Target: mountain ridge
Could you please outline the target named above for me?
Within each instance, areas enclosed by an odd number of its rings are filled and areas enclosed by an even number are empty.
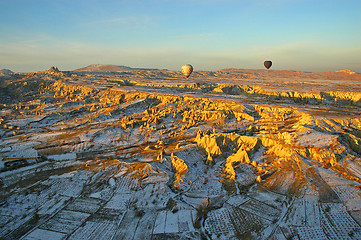
[[[167,70],[165,69],[160,69],[142,68],[134,68],[123,65],[104,64],[92,64],[85,67],[72,70],[74,72],[117,72],[135,70]]]
[[[10,74],[14,72],[8,69],[0,69],[0,74]]]

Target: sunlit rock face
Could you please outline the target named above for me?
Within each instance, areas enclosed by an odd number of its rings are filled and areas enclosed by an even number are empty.
[[[187,81],[180,72],[149,69],[133,69],[122,66],[92,65],[74,72],[63,72],[54,67],[46,71],[22,74],[9,72],[0,76],[0,206],[0,238],[7,239],[181,239],[314,239],[316,235],[323,239],[361,239],[361,115],[361,75],[347,71],[316,73],[231,69],[209,72],[194,72]]]

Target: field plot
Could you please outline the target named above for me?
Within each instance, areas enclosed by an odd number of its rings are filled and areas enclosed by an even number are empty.
[[[218,181],[207,178],[206,180],[203,178],[197,178],[192,184],[190,188],[185,194],[186,196],[191,197],[200,197],[198,198],[207,197],[215,197],[223,195],[225,195],[225,192],[223,188],[222,189],[222,184]]]
[[[220,209],[212,211],[208,214],[207,218],[204,224],[205,229],[212,238],[228,238],[235,237],[237,233],[235,227],[232,223],[229,212],[230,210],[225,207]]]
[[[108,220],[104,220],[100,222],[95,222],[90,220],[85,223],[85,225],[77,229],[74,233],[70,235],[67,239],[73,239],[71,240],[82,239],[86,240],[89,239],[112,239],[116,231],[117,227],[117,223]]]
[[[67,219],[59,218],[60,217],[55,217],[40,226],[39,228],[52,231],[66,233],[64,234],[69,234],[71,233],[81,225],[83,223],[80,221],[75,221]]]
[[[297,226],[296,229],[299,239],[310,239],[321,240],[325,240],[329,239],[326,235],[321,227],[309,226]]]
[[[14,218],[0,229],[0,237],[3,239],[9,240],[13,239],[17,239],[19,238],[27,232],[31,230],[36,225],[37,221],[38,220],[36,215],[35,215],[33,211],[32,213],[27,213],[26,215],[19,217]]]
[[[242,204],[245,203],[245,202],[250,200],[249,198],[242,195],[236,195],[229,197],[229,199],[227,200],[227,204],[229,204],[235,207],[237,207]]]
[[[152,239],[152,233],[154,225],[155,225],[156,215],[155,213],[151,211],[147,211],[142,217],[138,223],[138,225],[136,231],[135,231],[133,239]]]
[[[351,211],[349,212],[350,214],[357,223],[358,221],[358,223],[361,227],[361,211]]]
[[[123,194],[116,194],[106,203],[104,207],[106,208],[113,209],[122,210],[126,210],[130,205],[133,199],[134,194],[130,193],[127,193]]]
[[[91,214],[85,224],[80,227],[74,232],[69,236],[69,239],[112,239],[119,225],[125,214],[125,212],[120,211],[117,209],[111,209],[103,208],[93,214]]]
[[[74,197],[79,197],[83,189],[85,182],[80,179],[74,179],[70,178],[62,178],[52,179],[49,181],[45,183],[50,186],[49,192],[53,193],[53,194],[57,193],[63,195],[63,196]]]
[[[48,239],[61,240],[66,239],[66,237],[67,235],[63,233],[46,230],[38,228],[37,228],[29,234],[20,239],[25,240],[31,240]]]
[[[242,236],[253,236],[255,237],[261,233],[262,229],[269,225],[270,221],[260,219],[260,217],[256,216],[250,212],[229,205],[217,210],[211,211],[208,216],[205,222],[205,228],[208,234],[212,237],[217,238],[217,237],[222,238],[228,237],[232,238],[236,237],[238,238],[242,238]]]
[[[260,201],[253,199],[251,199],[247,201],[238,206],[238,208],[243,209],[251,213],[255,214],[260,217],[268,220],[271,221],[274,219],[276,219],[280,216],[281,212],[280,210],[272,206]]]
[[[193,226],[194,221],[196,216],[195,217],[196,213],[194,210],[180,210],[174,213],[170,211],[160,211],[157,216],[156,219],[153,231],[153,235],[158,235],[160,236],[165,234],[165,235],[182,233],[187,232],[193,232],[196,230]]]
[[[129,193],[133,191],[131,190],[137,190],[139,187],[139,181],[135,178],[133,178],[125,176],[123,177],[124,176],[117,177],[117,175],[115,175],[116,179],[116,188],[114,192],[117,193]]]
[[[339,197],[330,186],[326,180],[335,181],[332,177],[328,179],[324,180],[324,173],[327,171],[324,171],[321,167],[319,172],[313,168],[308,168],[307,171],[307,175],[311,180],[313,185],[314,185],[318,188],[319,198],[321,202],[333,202],[337,203],[341,201]]]
[[[64,207],[70,202],[71,198],[69,197],[62,196],[58,196],[52,198],[39,207],[39,209],[37,213],[40,216],[45,216],[52,215],[57,212]]]
[[[320,175],[325,182],[331,187],[336,186],[355,185],[355,182],[344,178],[337,173],[329,169],[320,168],[319,171]]]
[[[360,195],[361,197],[361,191],[359,187],[353,186],[333,186],[333,188],[337,194],[338,194],[345,205],[348,211],[357,211],[361,210],[361,200]]]
[[[89,197],[94,198],[100,199],[106,201],[108,201],[113,195],[113,190],[112,188],[108,186],[105,186],[103,187],[97,191],[92,193],[88,195]]]
[[[327,236],[332,239],[361,239],[361,229],[360,225],[356,222],[354,220],[349,214],[346,210],[345,206],[341,204],[334,204],[328,203],[330,204],[322,204],[322,209],[324,213],[321,220],[322,222],[322,227]]]
[[[158,184],[148,184],[146,185],[141,189],[134,194],[134,199],[132,203],[135,206],[139,208],[154,208],[152,209],[162,208],[166,207],[166,205],[171,195],[169,191],[167,185],[166,187],[165,182],[161,182]]]
[[[310,226],[317,227],[321,226],[321,219],[320,204],[318,201],[318,199],[313,196],[310,196],[312,197],[306,195],[304,199],[305,207],[305,214],[306,220],[305,225]]]
[[[347,179],[345,179],[333,172],[325,170],[320,171],[320,172],[325,180],[335,192],[336,192],[340,199],[346,207],[348,211],[357,211],[361,210],[361,190],[359,184],[354,182]]]
[[[87,213],[94,213],[104,204],[102,200],[91,198],[77,198],[66,207],[67,210],[76,211]]]
[[[136,211],[128,210],[125,214],[114,236],[114,239],[133,239],[135,233],[137,229],[138,223],[140,221],[140,217],[138,216]]]
[[[272,203],[278,203],[278,204],[282,203],[282,218],[280,222],[280,225],[284,226],[285,222],[289,225],[298,226],[309,226],[320,227],[322,221],[320,220],[322,212],[321,213],[320,206],[319,197],[313,189],[309,187],[309,188],[305,189],[305,194],[293,199],[293,201],[291,202],[284,201],[280,202],[279,200]]]

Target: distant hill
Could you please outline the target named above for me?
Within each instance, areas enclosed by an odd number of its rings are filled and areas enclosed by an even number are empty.
[[[14,72],[8,69],[1,69],[0,71],[0,75],[3,75],[12,73]]]
[[[317,79],[322,79],[345,80],[361,80],[361,74],[347,69],[336,71],[314,72],[297,71],[291,70],[275,70],[269,69],[271,70],[259,69],[244,69],[230,68],[226,69],[219,70],[219,72],[234,73],[250,74],[256,76],[262,76],[273,77],[278,78],[276,77],[287,78],[292,78],[297,77],[295,78]]]
[[[111,65],[94,64],[81,68],[73,70],[73,71],[78,72],[115,72],[132,70],[133,68],[125,66]]]
[[[134,68],[126,66],[120,65],[109,65],[97,64],[93,64],[86,67],[81,68],[73,70],[73,72],[118,72],[136,70],[168,70],[166,69],[162,69],[144,68]]]
[[[357,73],[355,72],[354,72],[349,69],[343,69],[345,70],[334,71],[337,73],[347,74],[352,75]]]

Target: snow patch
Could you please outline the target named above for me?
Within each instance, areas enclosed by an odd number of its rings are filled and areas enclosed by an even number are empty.
[[[63,154],[51,155],[47,156],[47,158],[53,160],[57,161],[72,160],[76,159],[77,157],[76,153],[65,153],[67,154]]]

